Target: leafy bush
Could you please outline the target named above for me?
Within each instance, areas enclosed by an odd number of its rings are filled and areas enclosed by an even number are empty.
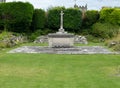
[[[4,32],[0,33],[0,40],[4,40],[3,39],[11,36],[13,34],[10,32],[2,31]]]
[[[119,9],[115,8],[113,12],[111,14],[110,23],[120,25],[120,7]]]
[[[88,10],[85,14],[85,16],[82,23],[82,27],[84,28],[88,28],[98,21],[99,17],[99,12],[95,10]]]
[[[115,51],[120,51],[120,40],[110,40],[108,41],[107,42],[106,40],[105,45]]]
[[[120,51],[120,44],[116,44],[113,48],[113,50],[118,51]]]
[[[0,48],[5,48],[12,47],[19,44],[26,42],[27,42],[27,37],[22,35],[22,34],[15,33],[9,32],[7,32],[3,31],[0,35]]]
[[[60,25],[60,14],[61,10],[63,10],[65,14],[64,15],[64,28],[68,31],[72,32],[79,31],[79,30],[81,26],[82,18],[82,14],[80,10],[76,8],[70,8],[66,9],[63,7],[53,7],[55,8],[51,8],[48,10],[47,17],[47,25],[49,29],[52,29],[56,31],[59,29]]]
[[[45,11],[41,9],[35,9],[34,11],[32,23],[31,27],[32,25],[31,30],[33,30],[34,31],[38,29],[43,29],[45,26],[45,22],[46,18],[45,17]]]
[[[100,21],[104,23],[106,22],[109,23],[117,25],[120,25],[120,8],[103,8],[100,12]]]
[[[41,30],[37,30],[29,36],[30,41],[32,41],[36,39],[36,38],[42,34],[42,30],[40,29]]]
[[[47,27],[50,29],[52,29],[56,31],[59,29],[60,25],[60,14],[61,10],[65,10],[65,8],[63,7],[55,7],[48,9],[47,14]]]
[[[7,46],[4,42],[0,42],[0,49],[3,48],[7,48]]]
[[[117,36],[112,38],[105,41],[105,45],[113,50],[118,51],[120,51],[120,32]]]
[[[92,27],[91,33],[93,36],[105,39],[107,38],[111,38],[117,35],[119,31],[119,26],[110,24],[108,23],[103,23],[105,24],[101,23],[95,23]]]
[[[64,13],[65,13],[64,16],[64,27],[67,31],[74,32],[78,32],[80,29],[82,22],[82,13],[79,9],[75,8],[69,8],[65,10]]]
[[[18,2],[11,2],[7,3],[0,3],[0,25],[3,25],[4,26],[4,30],[6,30],[16,32],[27,32],[29,31],[29,27],[30,27],[32,21],[33,11],[34,9],[32,5],[28,3]]]
[[[4,28],[4,24],[2,18],[3,18],[2,15],[2,7],[0,5],[0,34],[2,30],[3,32]]]
[[[108,22],[109,23],[111,18],[111,14],[114,10],[114,8],[103,8],[100,12],[100,21],[103,22]]]
[[[89,34],[89,35],[86,36],[86,37],[89,42],[98,43],[104,42],[104,39],[102,38],[96,37]]]
[[[33,41],[38,37],[42,35],[46,35],[47,34],[50,32],[53,32],[49,29],[44,29],[44,31],[40,29],[38,30],[37,30],[30,35],[29,37],[30,41]]]

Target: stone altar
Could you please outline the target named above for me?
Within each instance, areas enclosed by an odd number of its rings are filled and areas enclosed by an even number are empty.
[[[62,10],[60,14],[61,16],[60,25],[60,29],[57,31],[59,32],[53,33],[48,34],[48,39],[49,47],[63,48],[73,47],[74,45],[74,34],[68,33],[64,30],[63,25],[63,16],[64,14]]]

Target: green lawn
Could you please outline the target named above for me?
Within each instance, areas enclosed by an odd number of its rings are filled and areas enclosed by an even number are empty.
[[[120,55],[65,55],[45,54],[10,54],[2,53],[4,54],[0,54],[0,88],[120,88],[120,63]]]

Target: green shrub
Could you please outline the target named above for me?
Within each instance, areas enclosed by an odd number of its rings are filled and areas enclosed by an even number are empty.
[[[27,37],[21,34],[9,32],[3,31],[0,35],[0,48],[4,48],[13,47],[16,45],[20,45],[19,44],[27,42]]]
[[[103,8],[102,10],[101,8],[100,15],[100,21],[104,23],[105,22],[109,23],[111,18],[111,14],[114,10],[114,8]]]
[[[113,12],[111,14],[110,23],[120,25],[120,7],[119,9],[115,8]]]
[[[115,37],[114,37],[111,39],[106,40],[105,42],[105,46],[106,46],[112,49],[112,50],[119,51],[120,51],[120,33]]]
[[[82,18],[82,14],[80,10],[76,8],[70,8],[66,9],[63,7],[53,7],[55,8],[51,8],[48,10],[47,17],[47,25],[49,29],[54,29],[52,30],[58,31],[58,30],[60,27],[60,13],[62,9],[64,13],[64,26],[65,30],[72,32],[74,32],[79,31],[79,30],[81,26]]]
[[[85,14],[85,16],[82,23],[82,27],[84,28],[88,28],[98,21],[99,17],[99,12],[95,10],[88,10]]]
[[[4,28],[4,24],[2,18],[3,18],[2,15],[2,11],[3,13],[2,8],[0,5],[0,34],[2,30],[3,32]]]
[[[60,27],[60,14],[61,10],[65,10],[65,8],[63,7],[54,7],[49,9],[48,8],[47,15],[47,26],[50,30],[51,29],[55,31],[59,31],[58,30]]]
[[[44,29],[44,31],[40,29],[38,30],[37,30],[30,35],[29,37],[30,41],[33,41],[38,37],[42,35],[46,35],[51,32],[53,32],[49,29]]]
[[[34,9],[32,5],[28,3],[18,2],[10,2],[6,3],[0,3],[0,11],[3,11],[1,12],[0,13],[0,24],[4,26],[4,30],[6,30],[16,32],[29,32],[29,28],[31,24],[32,20],[33,12]]]
[[[40,29],[41,30],[37,30],[29,36],[30,41],[33,41],[34,40],[44,32]]]
[[[87,35],[86,37],[89,42],[98,43],[104,42],[104,39],[103,38],[99,38],[91,35]]]
[[[31,27],[32,25],[31,30],[33,30],[34,31],[38,29],[44,29],[45,25],[46,18],[45,17],[45,11],[41,9],[35,9],[34,11],[32,23]]]
[[[0,33],[0,40],[3,40],[4,38],[8,38],[13,34],[10,32],[2,31],[4,32]]]
[[[106,23],[110,23],[116,25],[120,25],[120,8],[103,8],[100,12],[100,21],[103,23],[108,22]]]
[[[116,44],[113,48],[113,50],[118,51],[120,51],[120,44]]]
[[[0,48],[7,48],[6,44],[4,42],[0,42]]]
[[[90,33],[94,36],[97,37],[105,39],[107,38],[111,38],[117,35],[119,31],[119,26],[110,24],[111,23],[103,23],[105,24],[101,23],[95,23],[92,27],[92,29]]]
[[[64,16],[64,27],[67,31],[72,32],[76,32],[77,33],[80,29],[82,22],[82,13],[79,9],[75,8],[68,8],[63,12],[65,13]]]

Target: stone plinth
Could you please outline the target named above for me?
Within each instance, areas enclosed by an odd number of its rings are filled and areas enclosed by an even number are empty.
[[[51,47],[64,48],[73,47],[74,43],[74,35],[69,33],[50,33],[52,34],[48,34],[48,37],[49,47]]]

